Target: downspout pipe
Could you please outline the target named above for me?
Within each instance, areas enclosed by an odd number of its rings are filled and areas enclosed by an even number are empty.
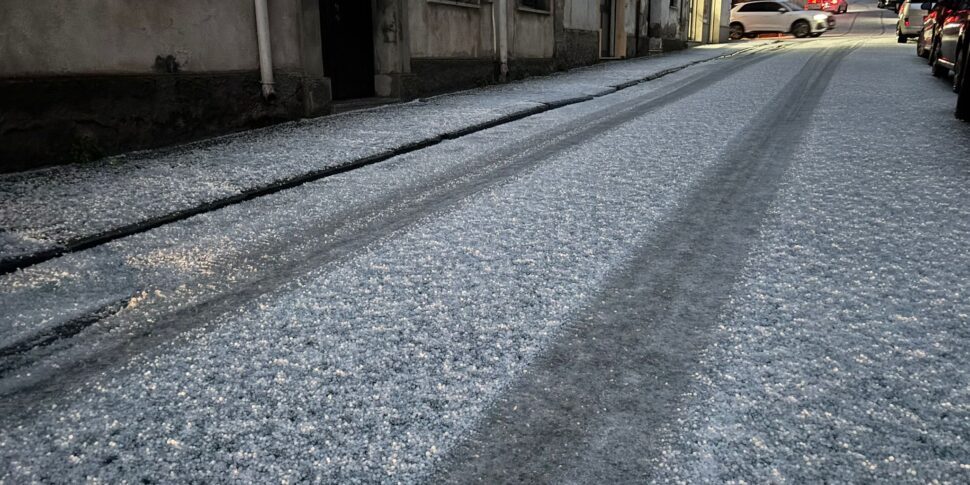
[[[254,0],[256,20],[257,39],[261,79],[262,91],[263,97],[268,100],[275,97],[271,44],[271,39],[269,25],[267,2],[266,0]]]
[[[498,0],[492,5],[497,5],[497,9],[498,45],[499,69],[499,82],[506,82],[508,74],[508,15],[507,0]]]

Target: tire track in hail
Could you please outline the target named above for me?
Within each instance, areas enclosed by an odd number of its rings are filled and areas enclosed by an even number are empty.
[[[766,212],[792,159],[788,150],[801,139],[805,123],[832,78],[835,67],[860,44],[830,47],[813,55],[781,92],[727,148],[718,167],[640,250],[573,321],[489,409],[470,437],[448,452],[430,481],[437,483],[598,483],[642,481],[649,477],[664,436],[686,403],[683,396],[698,356],[754,240]]]

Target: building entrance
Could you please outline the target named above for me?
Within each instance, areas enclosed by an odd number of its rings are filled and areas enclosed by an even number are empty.
[[[600,0],[601,21],[600,36],[600,58],[610,58],[615,56],[616,1],[614,0]]]
[[[370,0],[322,0],[320,4],[324,74],[332,83],[332,96],[334,100],[341,100],[370,97],[374,95],[374,63],[373,26],[371,4]]]

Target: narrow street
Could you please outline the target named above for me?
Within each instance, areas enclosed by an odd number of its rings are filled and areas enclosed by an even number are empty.
[[[159,482],[497,483],[969,482],[970,460],[970,125],[954,120],[951,84],[933,77],[912,43],[896,43],[895,16],[872,1],[853,3],[834,29],[816,38],[739,40],[728,50],[608,92],[576,92],[574,101],[415,147],[408,152],[44,257],[0,276],[0,483]],[[51,213],[49,226],[78,240],[128,222],[122,214],[89,223],[82,204]],[[277,151],[292,154],[321,137],[301,124]],[[0,175],[0,189],[27,206],[24,179]],[[564,89],[591,84],[593,75],[578,69],[557,77]],[[126,209],[160,198],[195,200],[195,196],[144,194]],[[27,237],[9,243],[15,256],[34,247]],[[5,226],[30,209],[3,209]],[[481,95],[454,95],[474,108]],[[422,130],[413,122],[394,137]],[[259,146],[261,134],[239,142]]]

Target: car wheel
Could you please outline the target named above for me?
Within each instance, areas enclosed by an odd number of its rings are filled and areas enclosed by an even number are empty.
[[[907,42],[907,37],[901,33],[901,32],[898,26],[897,27],[896,32],[897,38],[897,42],[903,44]]]
[[[841,7],[840,13],[844,13],[843,14],[847,12],[847,7],[848,9],[847,3]]]
[[[791,33],[797,38],[803,38],[807,36],[811,33],[811,28],[807,21],[803,20],[798,20],[792,24]]]
[[[963,85],[958,96],[955,114],[956,118],[965,121],[970,122],[970,81],[970,76],[964,75],[962,79]],[[964,71],[968,71],[968,69],[964,69]]]
[[[744,28],[742,24],[738,22],[730,23],[730,33],[729,37],[733,40],[737,40],[741,39],[744,35]]]
[[[934,44],[934,48],[931,53],[931,58],[932,74],[934,77],[943,78],[948,74],[949,69],[943,66],[938,62],[939,58],[939,46]]]
[[[816,32],[818,33],[811,33],[810,32],[809,37],[816,38],[821,36],[823,34],[820,32]]]
[[[961,93],[958,95],[957,106],[955,113],[956,118],[970,123],[970,89],[963,89]]]

